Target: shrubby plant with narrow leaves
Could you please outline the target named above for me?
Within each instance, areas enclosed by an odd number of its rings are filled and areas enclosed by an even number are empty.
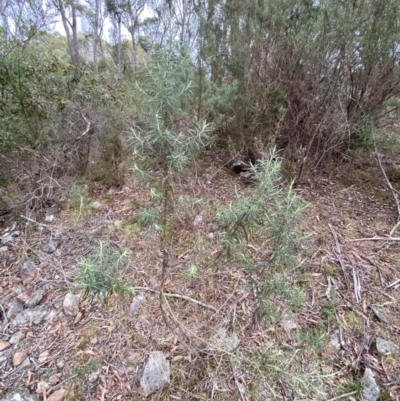
[[[249,196],[236,189],[233,200],[228,207],[219,211],[217,216],[219,221],[226,233],[223,244],[228,257],[234,258],[245,271],[249,280],[257,305],[256,313],[261,316],[274,316],[274,309],[270,297],[277,296],[293,308],[299,307],[302,303],[302,297],[300,291],[290,284],[289,275],[300,266],[297,256],[297,250],[301,237],[298,224],[306,207],[305,203],[291,185],[285,185],[281,178],[281,160],[276,153],[272,152],[250,168],[255,184],[254,188]],[[262,257],[253,258],[248,244],[260,250]]]

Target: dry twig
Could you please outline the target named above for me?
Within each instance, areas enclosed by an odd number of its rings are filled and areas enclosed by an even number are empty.
[[[20,216],[30,222],[34,223],[40,226],[52,229],[53,227],[49,225],[42,223],[40,223],[36,221],[35,220],[23,215]]]
[[[337,396],[333,398],[331,398],[325,401],[336,401],[350,396],[354,395],[358,393],[358,391],[355,391],[348,393]]]
[[[214,306],[207,304],[187,296],[179,294],[176,294],[163,292],[162,295],[166,297],[170,297],[174,298],[183,299],[194,303],[211,310],[217,313],[218,311]],[[155,290],[147,287],[136,287],[137,290],[147,291],[152,292],[158,295],[160,295],[160,291]]]
[[[350,239],[347,241],[351,242],[370,241],[392,241],[396,242],[400,241],[400,237],[394,237],[388,236],[390,237],[371,237],[354,239]]]

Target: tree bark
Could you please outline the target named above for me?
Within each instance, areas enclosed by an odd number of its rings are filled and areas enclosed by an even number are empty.
[[[70,4],[71,8],[72,23],[68,18],[67,11],[63,0],[57,0],[56,6],[60,13],[63,26],[67,37],[68,47],[72,62],[74,65],[79,66],[80,62],[77,29],[77,18],[76,5],[72,0]]]
[[[100,0],[95,0],[95,11],[93,29],[93,70],[94,74],[98,75],[98,50],[99,34],[99,30],[100,8]]]

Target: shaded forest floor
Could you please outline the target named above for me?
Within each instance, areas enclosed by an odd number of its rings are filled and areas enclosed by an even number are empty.
[[[192,173],[175,188],[169,258],[164,291],[184,297],[165,296],[161,311],[159,291],[162,278],[162,257],[157,229],[141,227],[135,215],[150,199],[149,188],[129,178],[122,189],[98,189],[76,206],[66,204],[54,213],[54,221],[46,222],[43,215],[33,218],[44,225],[15,219],[20,234],[7,244],[8,250],[0,254],[1,278],[0,301],[2,308],[1,339],[4,345],[0,367],[0,391],[4,394],[15,388],[25,388],[43,398],[62,388],[69,391],[64,399],[129,400],[293,400],[360,399],[361,379],[366,367],[371,369],[381,390],[381,400],[400,400],[400,359],[395,352],[379,353],[376,346],[377,337],[400,345],[400,242],[374,241],[365,238],[388,235],[398,218],[394,200],[372,156],[359,157],[305,177],[299,192],[309,204],[303,223],[303,230],[308,236],[297,252],[302,265],[297,272],[286,272],[288,282],[300,289],[305,299],[295,308],[289,309],[279,296],[271,296],[271,317],[261,321],[253,318],[254,300],[242,267],[220,255],[223,234],[216,221],[216,211],[229,203],[236,186],[243,187],[239,177],[224,168],[218,154],[213,151],[193,168]],[[100,242],[116,252],[126,251],[128,256],[121,277],[135,288],[135,294],[110,297],[104,302],[78,289],[77,268],[82,260],[95,262]],[[146,396],[141,393],[139,380],[143,363],[150,351],[162,351],[171,364],[171,382],[162,390]],[[37,325],[31,321],[13,326],[13,316],[6,317],[8,306],[17,296],[28,298],[40,289],[44,294],[37,307],[46,314]],[[63,313],[63,300],[68,291],[80,296],[79,314],[72,318]],[[35,263],[38,272],[23,281],[20,274],[21,262],[28,259]],[[388,159],[387,165],[394,187],[399,188],[398,164]],[[264,252],[254,243],[250,245],[255,260]],[[43,250],[52,238],[56,250],[49,253]],[[20,339],[10,344],[11,336],[21,332]],[[2,231],[12,227],[13,221],[3,223]],[[137,309],[130,304],[137,295]],[[17,353],[23,361],[14,361]]]

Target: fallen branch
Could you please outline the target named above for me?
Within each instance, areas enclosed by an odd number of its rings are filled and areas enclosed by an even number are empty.
[[[187,296],[179,294],[176,294],[163,292],[163,296],[168,297],[182,299],[192,302],[203,307],[211,310],[215,312],[219,311],[213,306],[202,302]],[[147,291],[160,295],[160,291],[155,290],[147,287],[136,287],[137,290]]]
[[[329,223],[328,222],[328,226],[331,231],[334,238],[336,244],[336,248],[339,255],[341,252],[341,251],[339,243],[337,234],[334,229],[332,225]]]
[[[351,242],[370,241],[393,241],[397,242],[400,241],[400,237],[394,237],[388,236],[390,237],[376,237],[352,239],[348,239],[347,241]]]
[[[338,397],[331,398],[325,401],[334,401],[338,400],[354,395],[358,393],[358,391],[355,391],[351,392],[337,396]]]
[[[55,227],[42,223],[40,223],[36,221],[35,220],[23,215],[20,216],[28,221],[36,224],[43,227],[51,228],[51,229]]]

